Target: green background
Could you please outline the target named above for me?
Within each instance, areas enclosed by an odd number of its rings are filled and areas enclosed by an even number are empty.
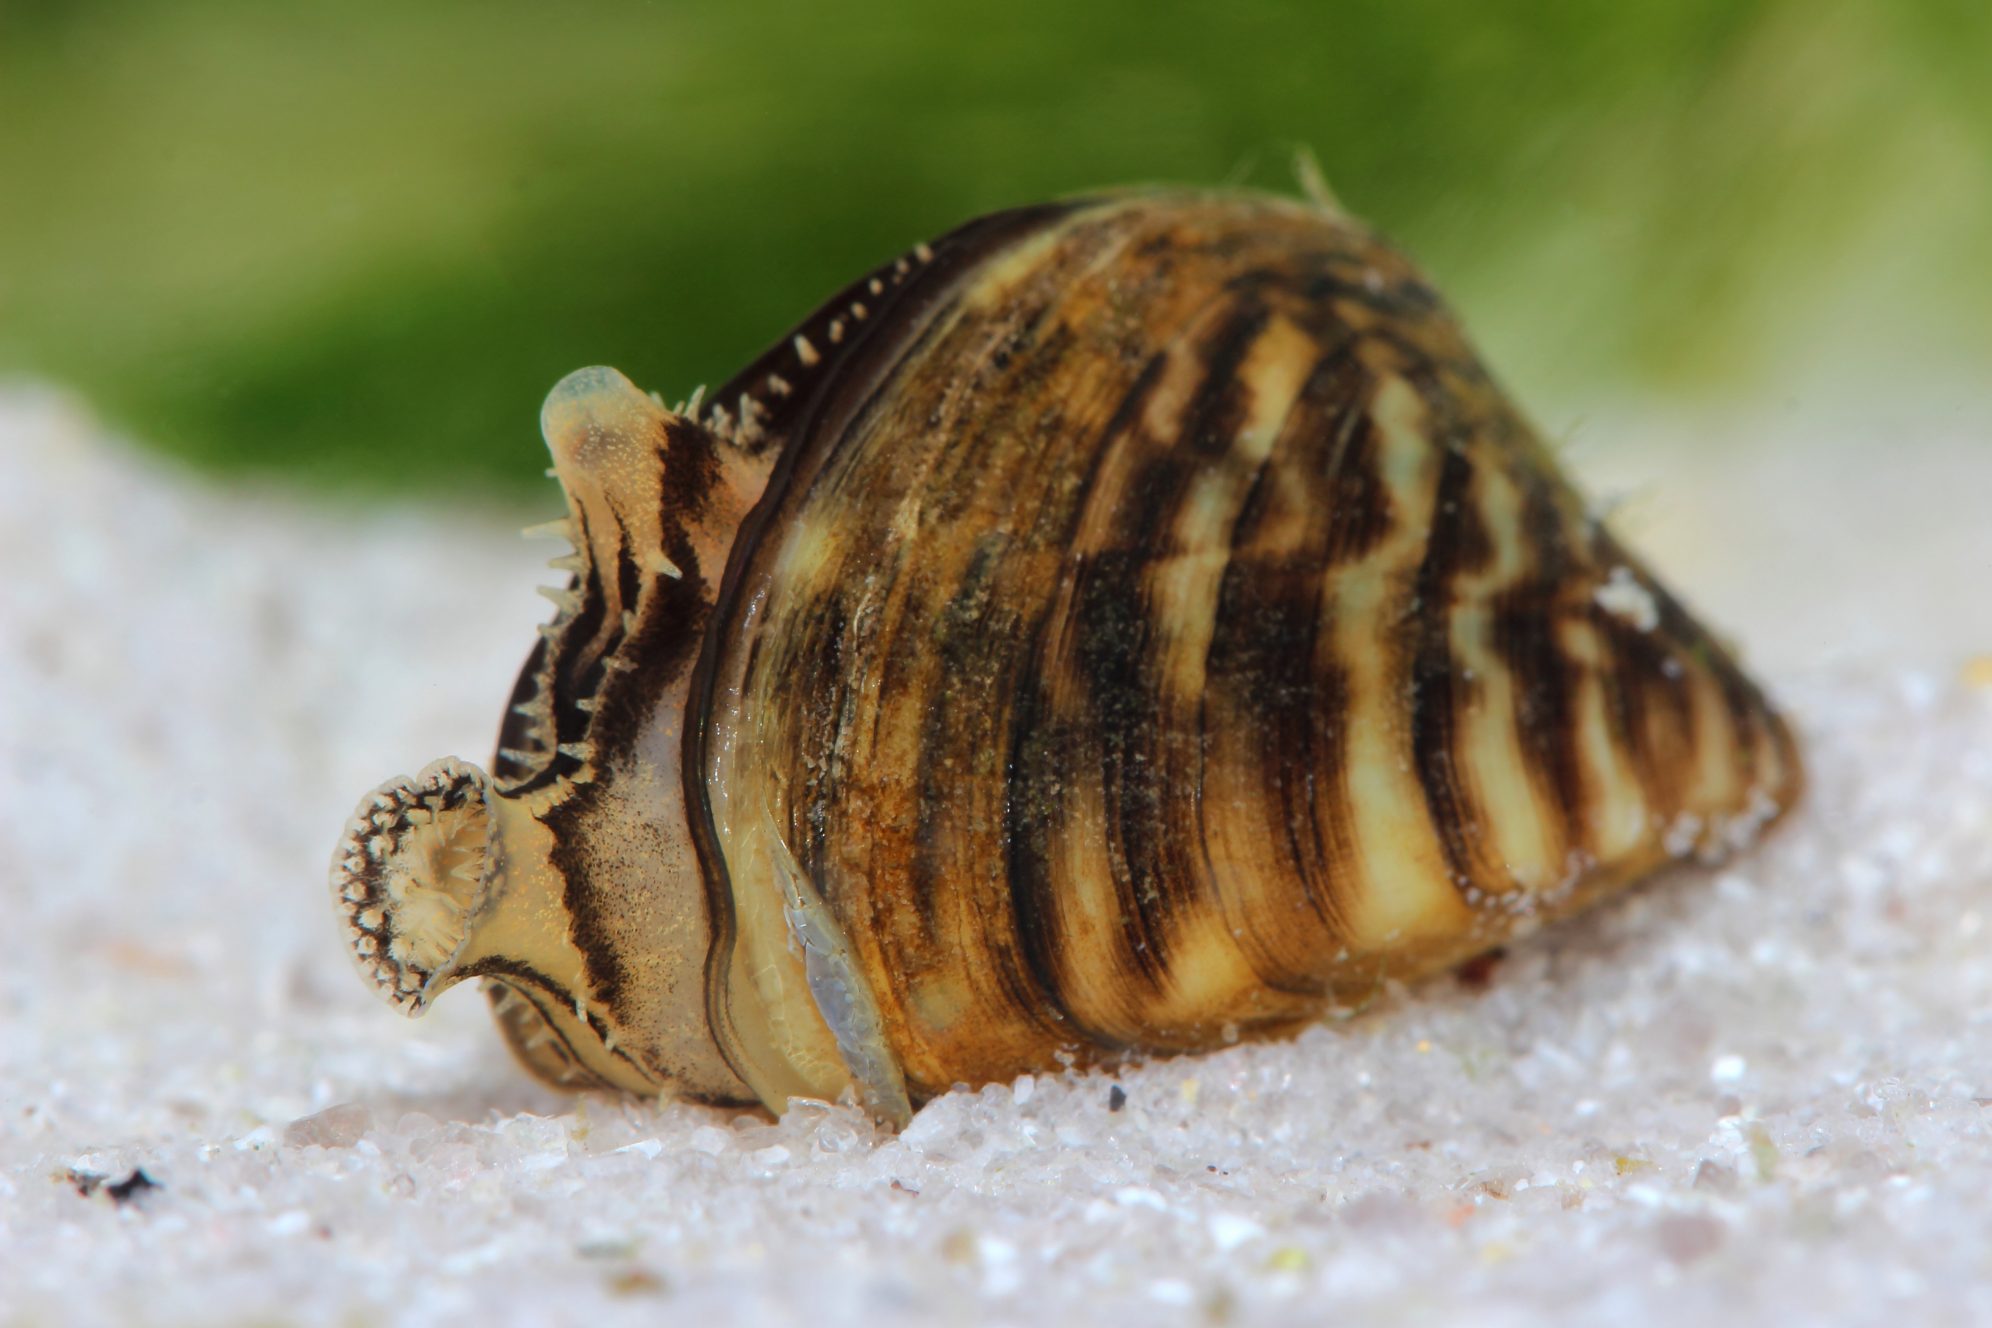
[[[182,0],[177,4],[0,0],[0,374],[66,382],[133,436],[212,467],[284,472],[311,484],[363,490],[518,491],[545,463],[533,426],[543,391],[570,367],[611,362],[672,399],[725,377],[832,289],[876,261],[980,211],[1107,184],[1167,180],[1289,187],[1295,146],[1311,147],[1342,201],[1420,257],[1525,402],[1571,402],[1599,392],[1765,395],[1823,381],[1872,393],[1974,383],[1992,345],[1992,6],[1978,0],[1391,3],[1113,3],[563,4],[492,0]]]

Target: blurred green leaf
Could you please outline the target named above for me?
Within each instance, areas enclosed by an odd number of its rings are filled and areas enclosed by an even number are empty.
[[[518,485],[540,474],[535,408],[545,388],[575,365],[609,361],[671,397],[724,377],[843,279],[977,211],[1117,182],[1240,181],[1285,188],[1292,148],[1310,144],[1342,198],[1424,259],[1524,397],[1594,384],[1748,385],[1827,345],[1908,363],[1983,355],[1992,233],[1992,11],[1974,1],[1585,4],[1576,0],[1198,4],[1031,0],[951,13],[901,0],[729,5],[350,0],[0,3],[0,365],[72,381],[139,436],[218,467],[275,469],[344,487]]]

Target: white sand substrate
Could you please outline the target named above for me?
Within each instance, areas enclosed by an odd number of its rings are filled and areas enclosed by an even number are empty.
[[[0,395],[0,1322],[10,1324],[1295,1324],[1992,1323],[1992,675],[1992,496],[1992,414],[1780,411],[1658,415],[1626,408],[1591,414],[1566,450],[1595,495],[1628,499],[1617,523],[1767,676],[1807,739],[1813,783],[1805,809],[1757,852],[1716,871],[1682,871],[1512,949],[1483,990],[1443,977],[1289,1043],[950,1094],[890,1138],[848,1108],[799,1109],[778,1125],[754,1113],[554,1096],[513,1068],[473,990],[405,1022],[362,987],[342,951],[323,882],[331,845],[361,792],[446,752],[481,761],[536,620],[545,553],[495,518],[410,507],[364,513],[186,477],[117,443],[66,397],[21,386]]]

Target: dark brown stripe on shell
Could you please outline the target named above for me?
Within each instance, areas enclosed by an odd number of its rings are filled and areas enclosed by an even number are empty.
[[[1321,595],[1323,578],[1343,557],[1359,556],[1388,530],[1366,503],[1315,501],[1309,505],[1298,542],[1277,552],[1252,550],[1268,538],[1275,493],[1286,494],[1296,473],[1316,477],[1310,493],[1335,493],[1352,480],[1358,491],[1376,492],[1373,433],[1368,429],[1368,378],[1345,331],[1324,329],[1341,342],[1311,365],[1299,395],[1253,477],[1232,528],[1205,663],[1206,686],[1199,719],[1201,738],[1199,830],[1207,859],[1240,890],[1242,872],[1255,887],[1235,902],[1239,944],[1262,983],[1275,992],[1312,993],[1322,990],[1317,956],[1347,938],[1347,915],[1336,888],[1356,859],[1344,757],[1349,707],[1346,678],[1337,664],[1323,657],[1322,640],[1332,633]],[[1236,768],[1258,771],[1260,786],[1249,804],[1267,809],[1270,834],[1256,843],[1266,855],[1254,863],[1231,862],[1225,844],[1213,849],[1211,834],[1240,813],[1236,806],[1212,805],[1206,783],[1213,750]],[[1284,889],[1295,889],[1314,922],[1310,926],[1264,904]]]
[[[1514,687],[1517,737],[1546,822],[1557,827],[1566,850],[1589,852],[1588,795],[1583,775],[1577,717],[1572,706],[1578,671],[1557,640],[1559,617],[1570,610],[1564,602],[1579,566],[1570,550],[1563,516],[1547,481],[1522,469],[1515,474],[1524,494],[1521,532],[1531,575],[1521,584],[1499,597],[1495,607],[1493,642],[1495,652],[1510,671]]]
[[[1314,925],[1275,916],[1247,932],[1254,969],[1275,989],[1300,990],[1320,978],[1318,958],[1348,937],[1348,901],[1341,892],[1357,859],[1353,804],[1347,782],[1346,746],[1350,699],[1343,670],[1323,660],[1322,640],[1334,630],[1322,607],[1320,573],[1312,568],[1276,569],[1234,561],[1225,574],[1207,664],[1206,743],[1256,745],[1259,799],[1272,833],[1256,863],[1231,865],[1231,872],[1285,866],[1260,888],[1265,893],[1294,888]],[[1228,810],[1205,808],[1207,845],[1209,817]]]
[[[1432,511],[1425,556],[1413,582],[1405,619],[1409,640],[1409,725],[1413,767],[1455,887],[1463,889],[1481,885],[1487,875],[1476,842],[1483,819],[1464,772],[1471,755],[1464,748],[1458,718],[1477,703],[1479,685],[1462,674],[1451,645],[1455,577],[1481,568],[1491,552],[1472,500],[1473,467],[1464,449],[1453,440],[1435,441],[1444,452]],[[1436,434],[1445,432],[1446,414],[1443,401],[1424,394]]]
[[[1052,849],[1062,828],[1061,793],[1064,778],[1074,772],[1064,749],[1069,740],[1062,732],[1042,680],[1046,678],[1046,639],[1055,605],[1053,600],[1025,635],[1019,681],[1010,699],[1012,715],[1006,753],[1005,867],[1020,946],[1035,985],[1053,1008],[1073,1039],[1116,1050],[1124,1049],[1120,1040],[1077,1017],[1063,992],[1059,975],[1064,943]],[[1092,445],[1087,470],[1069,506],[1069,527],[1058,543],[1068,546],[1091,500],[1112,440],[1131,430],[1158,386],[1167,363],[1166,354],[1152,354]]]
[[[1068,768],[1064,761],[1064,741],[1042,688],[1027,683],[1013,696],[1009,741],[1006,757],[1005,870],[1018,941],[1035,990],[1050,1005],[1073,1042],[1124,1051],[1125,1044],[1102,1029],[1078,1018],[1063,990],[1061,971],[1065,929],[1059,916],[1058,877],[1053,863],[1056,838],[1062,830],[1061,781]],[[1044,623],[1040,622],[1027,639],[1027,659],[1042,658]]]
[[[1173,861],[1171,827],[1165,823],[1163,778],[1143,737],[1156,731],[1155,633],[1140,596],[1149,561],[1143,553],[1105,552],[1082,561],[1075,570],[1070,622],[1071,664],[1082,687],[1078,715],[1068,718],[1062,763],[1066,778],[1100,778],[1107,822],[1107,858],[1114,886],[1120,895],[1124,953],[1110,958],[1124,963],[1152,990],[1168,983],[1168,886],[1181,876],[1181,864]]]
[[[1693,714],[1687,691],[1687,676],[1672,638],[1656,630],[1644,630],[1612,613],[1601,612],[1594,616],[1600,641],[1607,654],[1604,682],[1613,727],[1640,781],[1648,805],[1662,820],[1670,820],[1682,810],[1690,782],[1693,754]]]

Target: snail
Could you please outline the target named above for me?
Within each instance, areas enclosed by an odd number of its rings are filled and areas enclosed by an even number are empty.
[[[1623,887],[1667,862],[1738,849],[1794,802],[1803,776],[1789,727],[1726,651],[1586,509],[1410,262],[1324,200],[1167,190],[1109,194],[994,213],[920,246],[843,290],[716,394],[670,409],[610,368],[580,369],[552,389],[540,422],[565,494],[565,580],[513,691],[489,772],[446,758],[365,798],[335,852],[331,882],[355,958],[382,995],[412,1015],[464,978],[483,977],[501,1028],[524,1065],[551,1083],[768,1107],[850,1094],[888,1123],[951,1087],[1288,1033],[1395,980],[1441,971]]]

